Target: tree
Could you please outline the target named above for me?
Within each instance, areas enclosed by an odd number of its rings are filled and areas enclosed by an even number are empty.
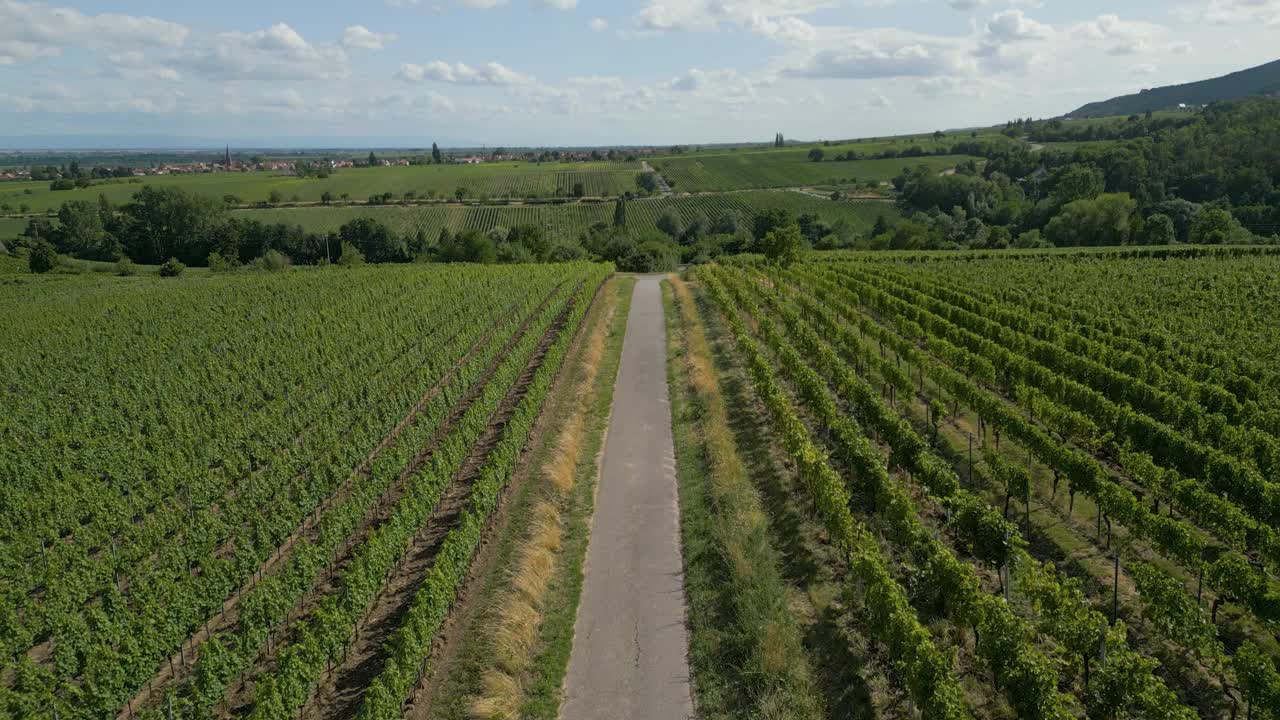
[[[191,265],[202,263],[216,246],[220,231],[224,224],[225,208],[218,199],[194,194],[173,186],[160,187],[144,186],[122,210],[119,233],[125,252],[136,262],[144,264],[158,264],[170,256]]]
[[[435,164],[442,164],[442,155],[440,150],[437,144],[433,141],[432,148],[432,159]]]
[[[709,234],[718,235],[736,235],[741,227],[741,219],[738,213],[732,210],[725,210],[712,221],[708,230]]]
[[[1142,230],[1141,245],[1169,245],[1175,242],[1175,230],[1173,220],[1168,216],[1161,213],[1154,213],[1146,219]]]
[[[887,218],[885,215],[879,215],[874,224],[870,236],[875,237],[886,234],[891,228]]]
[[[283,200],[283,195],[277,190],[271,190],[268,196],[268,203],[274,205],[281,203]]]
[[[1105,181],[1102,172],[1096,168],[1077,164],[1073,164],[1060,172],[1054,182],[1053,195],[1060,204],[1065,204],[1078,200],[1096,198],[1105,191]]]
[[[96,204],[81,200],[64,203],[58,214],[59,226],[54,232],[52,239],[59,252],[86,259],[112,261],[119,258],[121,250],[118,242],[104,227],[102,209]]]
[[[770,232],[777,228],[797,223],[790,210],[775,208],[757,214],[752,220],[752,231],[755,238],[760,241]]]
[[[933,139],[936,141],[942,141],[945,137],[945,133],[937,129],[932,135]]]
[[[788,267],[798,261],[805,246],[805,241],[798,225],[790,224],[772,230],[764,236],[760,244],[765,256],[770,262],[784,267]]]
[[[585,186],[583,182],[577,182],[573,184],[572,193],[574,197],[581,198],[585,196]]]
[[[370,151],[367,162],[370,167],[378,166],[378,159],[373,151]]]
[[[626,226],[626,197],[624,195],[619,197],[616,203],[613,219],[613,226],[621,228]]]
[[[41,274],[49,272],[57,266],[59,260],[56,250],[52,244],[45,240],[37,240],[29,246],[28,265],[31,272]]]
[[[321,201],[323,205],[329,205],[333,202],[334,198],[333,194],[327,190],[321,194]]]
[[[683,234],[684,230],[683,224],[679,216],[669,209],[661,215],[656,223],[657,229],[674,239],[679,237]]]
[[[1004,249],[1009,247],[1013,240],[1010,230],[1005,226],[998,225],[991,228],[988,233],[985,245],[989,248],[996,249]]]
[[[466,187],[460,186],[455,190],[455,195],[456,199],[460,202],[466,198],[470,192]]]
[[[343,242],[352,244],[363,253],[369,262],[376,263],[399,262],[407,260],[405,242],[384,225],[371,218],[357,218],[342,226],[338,233],[339,239]]]
[[[649,193],[657,192],[658,184],[654,173],[642,173],[636,176],[636,183],[638,187],[642,192]]]
[[[508,245],[523,247],[534,262],[545,262],[552,247],[551,239],[540,225],[523,224],[515,226],[508,233],[504,243]]]
[[[1216,208],[1209,208],[1201,211],[1192,224],[1191,233],[1191,242],[1195,244],[1222,244],[1229,242],[1233,233],[1234,220],[1229,211]]]
[[[467,262],[483,264],[494,264],[497,260],[497,250],[495,245],[489,237],[477,230],[465,230],[457,236],[455,243],[456,253],[454,262]]]
[[[1046,238],[1056,246],[1110,246],[1127,244],[1130,228],[1129,223],[1130,217],[1136,207],[1136,203],[1127,193],[1103,194],[1093,200],[1078,200],[1065,205],[1059,215],[1053,218],[1045,230]]]
[[[825,156],[825,152],[820,148],[812,148],[808,154],[808,159],[812,162],[822,162]]]

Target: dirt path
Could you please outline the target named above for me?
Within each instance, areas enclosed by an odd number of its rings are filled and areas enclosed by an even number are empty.
[[[629,316],[585,567],[585,579],[560,716],[564,720],[684,719],[693,717],[688,665],[679,516],[666,366],[666,340],[659,276],[638,279]]]

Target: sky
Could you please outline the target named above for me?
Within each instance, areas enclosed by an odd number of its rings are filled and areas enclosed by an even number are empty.
[[[0,146],[57,135],[134,142],[306,145],[338,140],[374,145],[510,146],[688,144],[771,140],[777,131],[792,139],[818,140],[888,135],[997,124],[1014,117],[1053,117],[1093,101],[1146,88],[1213,77],[1280,58],[1280,0],[502,0],[223,0],[197,3],[154,0],[0,0]]]

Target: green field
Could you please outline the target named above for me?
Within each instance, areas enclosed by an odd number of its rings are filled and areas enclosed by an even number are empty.
[[[14,218],[0,217],[0,241],[11,239],[16,237],[21,234],[28,224],[28,220],[24,218]]]
[[[879,160],[835,161],[836,155],[851,151],[858,153],[874,152],[869,143],[823,147],[826,158],[823,162],[813,162],[808,159],[809,148],[663,158],[654,162],[655,166],[673,186],[673,190],[686,192],[717,191],[745,188],[776,188],[821,185],[834,186],[890,180],[906,167],[925,164],[941,172],[971,158],[964,156],[936,156]]]
[[[614,195],[636,190],[635,177],[642,171],[639,163],[543,163],[512,162],[475,165],[435,165],[340,169],[328,178],[298,178],[275,172],[189,174],[103,181],[89,188],[54,192],[47,182],[13,182],[0,185],[0,205],[7,204],[15,211],[24,203],[35,213],[55,209],[70,200],[96,200],[101,193],[116,205],[127,202],[143,185],[174,186],[217,198],[232,194],[245,203],[265,202],[274,190],[286,201],[318,202],[326,191],[340,199],[344,194],[353,200],[364,200],[371,195],[390,192],[399,197],[410,191],[421,197],[452,197],[459,187],[467,188],[469,197],[548,197],[571,194],[576,183],[582,183],[588,196]]]
[[[614,203],[572,203],[563,205],[469,206],[455,205],[418,206],[366,206],[294,208],[237,211],[234,216],[266,222],[299,225],[313,232],[331,232],[355,218],[366,217],[374,218],[402,234],[421,231],[433,238],[445,227],[454,232],[466,229],[490,230],[496,227],[510,228],[519,225],[539,225],[557,237],[575,238],[593,224],[613,222]],[[897,217],[898,213],[892,204],[872,201],[831,201],[795,192],[754,191],[750,192],[632,200],[627,206],[628,228],[641,231],[656,230],[657,220],[668,211],[675,211],[686,224],[701,215],[712,221],[726,211],[736,212],[742,220],[748,220],[759,211],[777,208],[789,209],[797,215],[813,214],[830,223],[844,220],[860,231],[869,230],[880,216]]]

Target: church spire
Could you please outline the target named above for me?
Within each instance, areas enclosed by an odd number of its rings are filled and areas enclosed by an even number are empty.
[[[227,145],[224,157],[224,167],[229,168],[231,167],[231,157],[229,149],[229,145]]]

